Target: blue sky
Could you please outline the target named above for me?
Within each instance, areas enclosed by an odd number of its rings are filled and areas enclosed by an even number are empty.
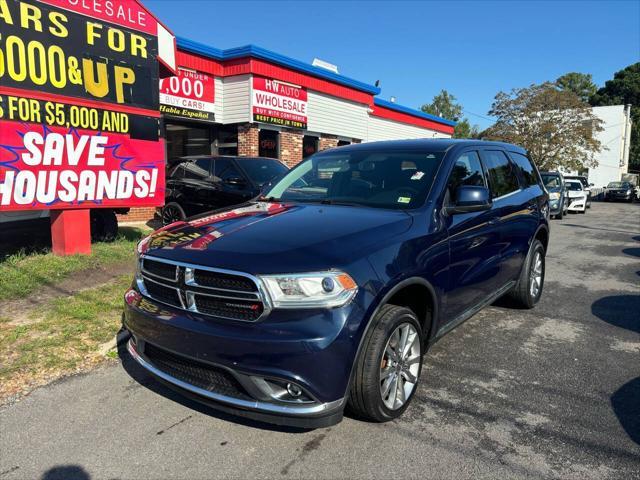
[[[640,1],[540,1],[526,2],[504,1],[467,1],[463,2],[417,1],[412,2],[372,1],[285,2],[275,1],[200,1],[144,0],[145,4],[177,34],[219,48],[254,44],[309,63],[316,57],[338,65],[341,74],[370,83],[380,80],[384,100],[395,95],[399,104],[416,108],[427,102],[443,88],[454,94],[463,105],[471,121],[485,127],[492,123],[487,117],[493,97],[499,91],[555,79],[564,73],[572,71],[591,73],[599,86],[625,66],[640,61]]]

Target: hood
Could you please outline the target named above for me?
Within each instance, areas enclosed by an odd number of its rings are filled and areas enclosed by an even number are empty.
[[[252,273],[271,273],[322,270],[343,266],[369,254],[372,248],[386,245],[389,241],[407,231],[412,223],[412,217],[405,212],[370,208],[334,205],[269,203],[258,202],[243,205],[237,208],[219,211],[185,222],[178,222],[155,232],[141,243],[140,249],[144,253],[177,261]]]
[[[569,198],[577,198],[586,197],[587,195],[588,194],[584,191],[571,191],[571,189],[568,193]]]

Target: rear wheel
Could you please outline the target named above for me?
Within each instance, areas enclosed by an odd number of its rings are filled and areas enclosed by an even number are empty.
[[[559,212],[555,217],[558,220],[562,220],[564,214],[564,210],[562,207]]]
[[[186,216],[185,212],[180,205],[174,202],[170,202],[162,208],[162,222],[165,226],[175,222],[185,220]]]
[[[385,422],[399,417],[407,408],[416,390],[421,371],[423,338],[421,327],[414,312],[406,308],[393,305],[384,305],[372,321],[374,322],[364,341],[363,348],[356,363],[354,377],[349,396],[349,407],[357,415],[366,419],[378,422]]]
[[[540,298],[543,290],[545,273],[545,251],[544,247],[540,241],[536,239],[533,242],[517,283],[513,290],[510,292],[510,296],[522,307],[528,309],[533,308]]]

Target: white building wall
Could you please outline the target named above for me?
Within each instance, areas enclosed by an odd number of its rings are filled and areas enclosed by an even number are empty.
[[[367,136],[368,110],[368,106],[309,90],[307,104],[308,123],[307,128],[309,132],[315,132],[359,139],[364,141]]]
[[[368,124],[368,131],[366,141],[396,140],[401,139],[434,138],[450,138],[451,135],[391,120],[369,115]]]
[[[251,113],[250,109],[251,95],[251,75],[238,75],[240,76],[225,77],[220,79],[221,83],[222,98],[219,107],[221,113],[219,117],[215,115],[219,122],[227,124],[232,123],[242,123],[251,121]],[[219,100],[216,94],[216,102]]]
[[[221,123],[223,122],[223,90],[224,92],[223,82],[222,78],[218,77],[214,77],[214,107],[215,121]]]
[[[605,187],[610,181],[620,181],[622,173],[627,173],[628,169],[629,143],[625,137],[625,132],[628,136],[630,129],[630,121],[626,114],[624,105],[593,107],[593,114],[601,119],[604,130],[597,133],[597,138],[605,148],[595,156],[598,163],[597,167],[588,169],[588,181],[598,188]]]

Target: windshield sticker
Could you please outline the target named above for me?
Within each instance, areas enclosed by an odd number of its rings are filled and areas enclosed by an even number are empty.
[[[410,203],[411,199],[411,197],[398,197],[397,203],[401,203],[406,204]]]
[[[423,178],[424,174],[424,172],[420,171],[418,171],[411,176],[411,180],[420,180]]]

